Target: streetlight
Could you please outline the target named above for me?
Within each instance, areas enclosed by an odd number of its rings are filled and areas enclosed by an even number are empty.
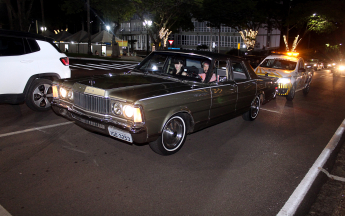
[[[151,25],[152,25],[152,21],[150,20],[145,20],[143,23],[143,24],[146,28],[147,32],[147,42],[146,40],[147,44],[146,42],[147,47],[147,51],[146,53],[148,56],[149,52],[149,40],[148,36],[149,38],[148,30]]]
[[[109,24],[108,26],[107,24],[106,28],[108,31],[109,33],[110,28]]]

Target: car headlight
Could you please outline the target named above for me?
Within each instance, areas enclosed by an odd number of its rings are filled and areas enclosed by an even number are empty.
[[[318,64],[314,64],[314,67],[318,66],[316,65]]]
[[[53,96],[54,98],[58,98],[59,97],[57,87],[58,86],[54,85],[52,86]]]
[[[122,104],[118,102],[116,102],[113,106],[113,110],[114,114],[119,115],[123,114],[122,113]]]
[[[339,66],[339,70],[342,71],[344,71],[345,70],[345,66],[344,65],[340,65],[342,66]]]
[[[67,97],[68,97],[69,100],[73,100],[73,90],[69,90],[68,93]]]
[[[280,80],[279,78],[277,82],[281,84],[287,84],[291,83],[291,80],[288,78],[280,78]]]
[[[142,116],[141,109],[138,107],[134,107],[131,105],[125,105],[123,108],[123,112],[125,117],[130,118],[132,118],[134,122],[138,123],[142,122]]]
[[[123,112],[125,116],[125,117],[129,118],[133,117],[134,111],[134,107],[130,105],[125,105],[123,108]]]
[[[60,87],[60,94],[62,98],[66,98],[67,94],[67,90],[64,88]]]

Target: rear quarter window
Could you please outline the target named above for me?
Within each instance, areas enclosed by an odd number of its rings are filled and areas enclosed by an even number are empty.
[[[28,42],[31,49],[31,52],[36,52],[40,50],[40,48],[36,41],[37,40],[31,39],[27,39]]]

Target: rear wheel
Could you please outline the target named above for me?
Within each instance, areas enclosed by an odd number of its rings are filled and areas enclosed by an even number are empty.
[[[256,96],[252,102],[251,105],[250,110],[242,115],[243,119],[247,121],[252,121],[256,119],[259,113],[260,109],[260,97],[258,96]]]
[[[38,79],[33,82],[33,83],[29,89],[29,91],[26,98],[26,103],[28,107],[35,111],[46,111],[50,110],[51,106],[51,102],[53,98],[52,87],[52,81],[47,79]]]
[[[149,145],[153,151],[161,155],[170,155],[175,153],[181,149],[185,141],[186,137],[186,132],[187,130],[185,121],[182,116],[178,115],[174,115],[176,116],[171,117],[165,124],[163,128],[161,136],[155,141],[149,143]]]

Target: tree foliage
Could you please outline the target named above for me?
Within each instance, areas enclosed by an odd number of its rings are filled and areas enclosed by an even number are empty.
[[[30,23],[30,18],[33,4],[34,0],[16,0],[18,1],[10,0],[2,0],[6,5],[7,9],[9,22],[11,30],[28,31],[28,30]]]

